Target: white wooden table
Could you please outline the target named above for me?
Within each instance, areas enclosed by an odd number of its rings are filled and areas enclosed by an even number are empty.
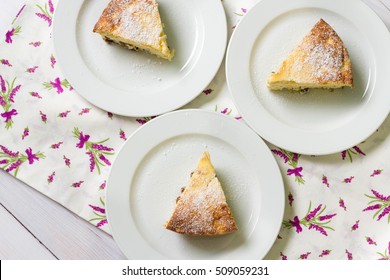
[[[72,213],[55,202],[4,172],[0,169],[0,259],[121,259],[125,258],[113,240],[112,237]],[[0,36],[3,37],[10,23],[25,0],[0,0]],[[374,9],[390,30],[390,0],[363,0]]]

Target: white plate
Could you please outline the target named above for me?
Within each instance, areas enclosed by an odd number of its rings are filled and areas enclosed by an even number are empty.
[[[93,27],[109,0],[95,1],[79,0],[75,1],[61,0],[57,7],[54,20],[53,33],[55,52],[64,75],[79,94],[98,107],[117,114],[128,116],[152,116],[164,113],[179,108],[194,99],[209,83],[216,73],[222,61],[225,52],[227,40],[227,27],[225,14],[220,0],[159,0],[159,10],[164,23],[169,45],[176,50],[175,56],[171,62],[143,52],[134,52],[114,44],[106,44],[98,33],[92,33]]]
[[[149,122],[134,133],[127,141],[114,162],[108,181],[107,194],[107,204],[108,220],[115,240],[125,255],[130,259],[262,259],[273,244],[280,229],[284,208],[284,189],[280,172],[273,156],[260,137],[244,124],[230,117],[212,112],[200,110],[183,110],[164,115]],[[164,224],[170,217],[174,209],[176,199],[180,194],[181,187],[186,185],[192,172],[204,150],[208,150],[224,189],[227,199],[239,228],[237,232],[228,235],[216,237],[192,237],[181,235],[165,229]]]
[[[250,126],[265,139],[278,146],[291,151],[304,154],[317,155],[335,153],[351,147],[363,141],[376,130],[388,115],[390,106],[389,90],[390,56],[390,38],[388,30],[375,13],[361,1],[351,0],[318,0],[314,1],[300,0],[289,1],[281,0],[264,0],[255,5],[241,21],[233,34],[228,48],[226,64],[226,74],[229,88],[238,109]],[[321,17],[332,26],[343,40],[349,52],[353,67],[354,89],[342,89],[331,92],[324,90],[311,90],[306,94],[270,91],[266,85],[266,81],[271,72],[276,70],[289,53],[301,40]]]

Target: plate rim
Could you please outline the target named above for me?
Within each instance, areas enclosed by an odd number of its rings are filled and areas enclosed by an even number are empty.
[[[202,109],[186,109],[172,112],[165,114],[150,121],[136,130],[128,139],[118,152],[117,156],[112,165],[109,176],[107,180],[107,187],[105,191],[106,195],[106,212],[109,226],[114,239],[125,256],[130,259],[136,259],[135,253],[131,254],[124,248],[123,241],[119,236],[117,230],[118,222],[114,222],[113,213],[115,208],[109,206],[114,204],[110,201],[114,200],[115,190],[118,186],[113,187],[113,181],[116,165],[120,164],[120,155],[127,145],[133,150],[131,143],[140,131],[145,131],[150,130],[150,126],[160,123],[161,121],[166,122],[166,119],[179,118],[182,116],[198,118],[198,114],[202,115],[214,117],[216,121],[224,121],[234,123],[238,125],[252,135],[251,138],[256,137],[257,146],[262,146],[262,152],[267,154],[270,161],[267,165],[275,172],[274,177],[272,177],[272,182],[275,182],[274,192],[280,197],[275,197],[274,203],[277,214],[271,217],[278,216],[278,217],[272,232],[272,239],[268,240],[267,247],[256,258],[264,258],[274,244],[281,227],[285,209],[285,194],[284,183],[280,169],[275,158],[266,144],[256,133],[243,123],[231,117],[211,111]],[[166,259],[166,257],[149,245],[149,248],[153,253],[152,259]],[[170,132],[171,136],[184,135],[180,130],[175,132]],[[164,138],[157,141],[151,148],[151,149],[167,139]],[[142,160],[142,157],[139,162],[134,164],[134,173]],[[129,194],[131,187],[126,188],[126,194]],[[143,157],[150,152],[150,149],[143,154]],[[266,185],[262,191],[266,193]],[[138,229],[135,234],[140,236]],[[261,158],[257,161],[260,165]],[[134,178],[129,178],[130,183]],[[254,229],[258,228],[258,222]],[[131,207],[129,201],[127,206]],[[200,133],[194,130],[193,133]],[[131,210],[128,210],[131,216]],[[209,134],[214,137],[218,136]],[[141,259],[146,259],[145,256]],[[237,147],[238,151],[241,150]]]
[[[138,117],[155,116],[175,110],[189,103],[199,95],[214,78],[221,66],[226,52],[228,36],[227,19],[222,3],[218,1],[191,1],[195,5],[208,5],[207,11],[200,13],[203,23],[196,25],[197,30],[202,31],[203,36],[198,57],[194,59],[194,64],[185,76],[172,85],[142,95],[136,94],[136,90],[126,91],[117,89],[105,83],[95,76],[85,64],[77,46],[76,32],[69,30],[76,29],[78,15],[86,0],[78,1],[71,1],[59,0],[53,20],[53,38],[54,52],[61,70],[63,74],[78,94],[97,107],[115,114],[130,117]],[[107,91],[116,93],[116,98],[109,101],[105,99]],[[204,24],[211,21],[215,24],[205,29]],[[168,97],[163,99],[158,95],[166,95]],[[125,94],[131,92],[134,94]],[[159,102],[156,102],[158,96]]]
[[[296,9],[312,7],[317,8],[324,8],[336,12],[341,9],[339,6],[353,7],[365,15],[376,28],[377,37],[381,36],[384,44],[373,44],[369,39],[370,47],[381,45],[390,46],[390,34],[384,23],[374,11],[361,1],[347,0],[340,2],[336,0],[321,0],[309,2],[304,0],[292,1],[287,4],[281,0],[262,0],[254,5],[236,27],[230,39],[226,56],[226,78],[230,94],[236,107],[250,127],[264,139],[274,145],[296,153],[308,155],[325,155],[337,153],[359,144],[365,140],[376,131],[388,116],[390,107],[389,101],[385,99],[384,86],[386,85],[384,72],[376,69],[384,67],[390,70],[390,58],[387,54],[381,61],[377,59],[378,54],[374,51],[376,77],[373,83],[373,93],[370,99],[351,120],[331,132],[310,132],[304,129],[292,127],[278,120],[267,112],[251,112],[251,107],[243,102],[244,96],[249,99],[254,97],[252,85],[245,85],[247,89],[238,91],[237,81],[234,77],[237,72],[234,68],[241,69],[241,73],[245,72],[250,76],[249,62],[242,58],[242,42],[238,43],[236,38],[240,36],[248,26],[247,21],[254,17],[261,18],[262,14],[266,13],[268,17],[272,16],[271,20],[264,23],[265,27],[273,19],[286,12]],[[369,115],[372,124],[365,130],[347,127],[358,120],[365,120],[362,115],[371,109],[369,105],[376,107],[375,114]],[[246,61],[237,65],[237,44],[241,47],[240,59]],[[383,93],[374,93],[378,86],[378,82]],[[265,111],[261,106],[257,106],[259,111]],[[258,120],[261,114],[262,125]],[[261,27],[256,34],[261,33]],[[271,11],[270,7],[277,7]],[[345,142],[340,144],[340,139]],[[243,81],[239,86],[243,87]],[[277,6],[283,2],[284,5]],[[382,52],[385,48],[381,46]]]

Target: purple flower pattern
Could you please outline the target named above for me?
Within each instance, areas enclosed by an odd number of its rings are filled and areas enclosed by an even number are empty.
[[[343,209],[345,210],[343,211],[347,211],[347,208],[343,199],[341,198],[339,198],[339,206]]]
[[[23,132],[22,137],[21,137],[23,141],[28,135],[29,137],[29,129],[30,128],[26,127]]]
[[[293,194],[292,196],[291,191],[288,195],[288,199],[290,207],[292,207],[292,206],[294,199]]]
[[[53,183],[55,175],[56,174],[54,170],[48,177],[47,180],[48,184],[49,184]]]
[[[58,114],[58,117],[63,118],[67,118],[69,113],[72,111],[68,110],[63,112],[62,112]]]
[[[71,166],[71,162],[69,158],[64,155],[63,156],[64,162],[67,167],[70,168]]]
[[[36,6],[37,6],[39,10],[40,11],[34,14],[39,18],[42,19],[47,23],[49,27],[52,25],[52,17],[54,13],[54,6],[51,0],[49,0],[43,7],[37,4]]]
[[[347,255],[348,260],[353,260],[353,254],[346,249],[345,252]]]
[[[353,156],[358,156],[356,155],[365,156],[367,155],[357,146],[355,146],[351,148],[343,151],[341,152],[342,160],[345,160],[348,155],[348,159],[349,157],[350,162],[353,162]]]
[[[360,220],[357,220],[353,226],[351,227],[351,231],[355,231],[359,228],[359,224]]]
[[[39,152],[33,153],[32,148],[30,147],[25,150],[25,154],[18,152],[14,152],[2,145],[0,145],[0,165],[2,165],[0,168],[4,170],[9,173],[13,172],[16,178],[20,167],[26,162],[30,165],[31,165],[36,161],[38,161],[45,158],[45,155],[41,152]]]
[[[326,206],[323,207],[322,204],[320,204],[312,210],[311,208],[312,206],[311,201],[308,210],[305,216],[301,219],[296,215],[293,220],[283,220],[283,227],[288,229],[295,228],[296,233],[300,234],[303,230],[302,226],[307,228],[310,230],[314,230],[320,233],[325,236],[329,236],[326,230],[335,230],[327,225],[332,221],[332,218],[336,216],[336,213],[326,215],[322,215],[326,208]]]
[[[101,227],[107,224],[107,220],[105,206],[104,200],[100,197],[100,205],[98,206],[90,204],[87,205],[92,209],[92,210],[95,217],[89,220],[91,222],[95,222],[97,221],[96,227]]]
[[[363,209],[363,212],[376,210],[373,216],[373,219],[378,218],[375,220],[379,221],[383,218],[387,216],[387,220],[389,224],[390,222],[390,195],[388,196],[383,195],[377,191],[373,189],[371,189],[371,191],[373,195],[368,195],[366,194],[364,195],[370,199],[369,206]]]
[[[80,180],[80,181],[72,183],[71,187],[76,188],[80,188],[81,186],[84,182],[85,181]]]
[[[71,86],[67,80],[66,79],[62,80],[58,77],[56,77],[53,81],[45,82],[43,84],[44,87],[49,90],[56,89],[56,91],[59,95],[60,94],[64,92],[64,88],[71,90]]]
[[[59,149],[60,147],[63,143],[63,141],[59,141],[61,142],[55,143],[51,145],[50,146],[51,149]]]
[[[12,66],[8,60],[4,59],[0,59],[0,63],[3,65],[10,67],[12,67]]]
[[[378,170],[374,170],[372,174],[371,173],[370,177],[374,177],[379,175],[384,171],[380,169],[376,169]]]
[[[40,66],[34,66],[32,67],[27,69],[26,72],[31,73],[35,73],[36,69],[40,68],[38,67]]]
[[[85,134],[76,127],[75,127],[73,131],[73,136],[78,139],[79,142],[75,146],[80,149],[85,149],[89,159],[89,166],[90,172],[94,172],[96,166],[99,175],[101,173],[101,167],[110,166],[111,162],[105,157],[108,156],[114,155],[114,149],[102,144],[106,142],[110,139],[108,138],[99,142],[95,142],[89,141],[91,135]]]
[[[321,258],[323,258],[325,256],[331,255],[330,254],[332,250],[326,249],[327,250],[323,250],[319,256]]]
[[[15,85],[16,78],[13,79],[11,83],[7,82],[0,74],[0,104],[4,112],[0,114],[0,115],[4,120],[5,124],[5,128],[8,129],[12,128],[12,126],[14,122],[13,117],[17,116],[18,114],[17,110],[11,107],[14,105],[15,101],[16,94],[18,93],[21,87],[21,85]]]
[[[99,190],[104,190],[106,187],[106,180],[99,186]]]
[[[41,41],[37,41],[35,42],[31,42],[28,44],[34,47],[38,47],[43,43]]]
[[[50,58],[51,68],[54,68],[56,63],[56,60],[53,54],[51,54]]]
[[[330,184],[329,184],[327,176],[323,175],[322,176],[322,182],[328,189],[330,186]]]
[[[20,15],[23,11],[26,6],[27,5],[23,5],[16,15],[11,24],[12,25],[14,25],[15,22]]]
[[[373,245],[377,246],[377,244],[371,237],[367,237],[366,235],[366,240],[369,245]]]
[[[282,159],[286,165],[287,164],[288,164],[290,168],[288,168],[286,172],[287,176],[293,176],[295,177],[295,181],[299,184],[304,184],[305,182],[302,172],[303,172],[303,167],[298,166],[299,159],[301,155],[294,153],[281,149],[272,149],[271,151],[278,157]]]
[[[308,253],[301,254],[299,257],[299,259],[304,260],[308,259],[308,258],[311,253],[312,252],[306,252]]]
[[[12,44],[13,42],[13,36],[17,35],[21,33],[21,26],[17,26],[16,28],[13,28],[7,31],[5,35],[5,42],[9,44]]]
[[[127,138],[125,133],[121,128],[119,132],[120,139],[123,139],[125,142],[127,139]]]
[[[84,108],[79,112],[78,116],[79,114],[80,116],[86,114],[90,112],[92,108]]]
[[[202,93],[206,95],[210,95],[214,90],[210,88],[208,88],[202,91]]]
[[[350,184],[355,177],[354,176],[350,176],[350,177],[344,179],[343,182],[344,183]]]
[[[46,125],[47,121],[47,115],[41,111],[40,110],[41,121],[45,123]]]
[[[387,249],[385,249],[384,253],[377,252],[377,253],[380,257],[379,260],[390,260],[390,241],[389,241]]]
[[[41,97],[38,92],[30,92],[30,95],[33,97],[35,97],[39,99],[42,99],[42,95]]]

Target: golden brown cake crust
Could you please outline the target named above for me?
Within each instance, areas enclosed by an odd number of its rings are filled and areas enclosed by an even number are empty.
[[[326,88],[334,88],[346,86],[352,86],[353,82],[352,66],[348,52],[342,40],[331,26],[322,19],[320,19],[311,30],[309,34],[305,36],[299,45],[292,52],[284,62],[277,72],[272,74],[268,81],[269,88],[273,89],[273,84],[280,82],[289,82],[295,86],[299,84],[305,85],[309,88],[321,87]]]
[[[191,177],[190,182],[178,200],[174,211],[170,219],[166,224],[166,228],[181,234],[206,236],[227,234],[238,229],[227,202],[219,181],[216,176],[214,168],[210,161],[209,154],[205,152],[198,165]]]
[[[114,42],[130,49],[142,49],[166,59],[171,60],[174,55],[174,51],[169,49],[158,9],[158,3],[154,0],[111,0],[103,11],[99,19],[94,26],[93,32],[99,33],[107,42]]]
[[[120,16],[123,10],[125,10],[128,5],[132,2],[137,0],[111,0],[108,4],[106,8],[104,10],[98,21],[95,25],[93,31],[93,32],[104,33],[112,33],[118,28],[119,24],[117,20]]]

